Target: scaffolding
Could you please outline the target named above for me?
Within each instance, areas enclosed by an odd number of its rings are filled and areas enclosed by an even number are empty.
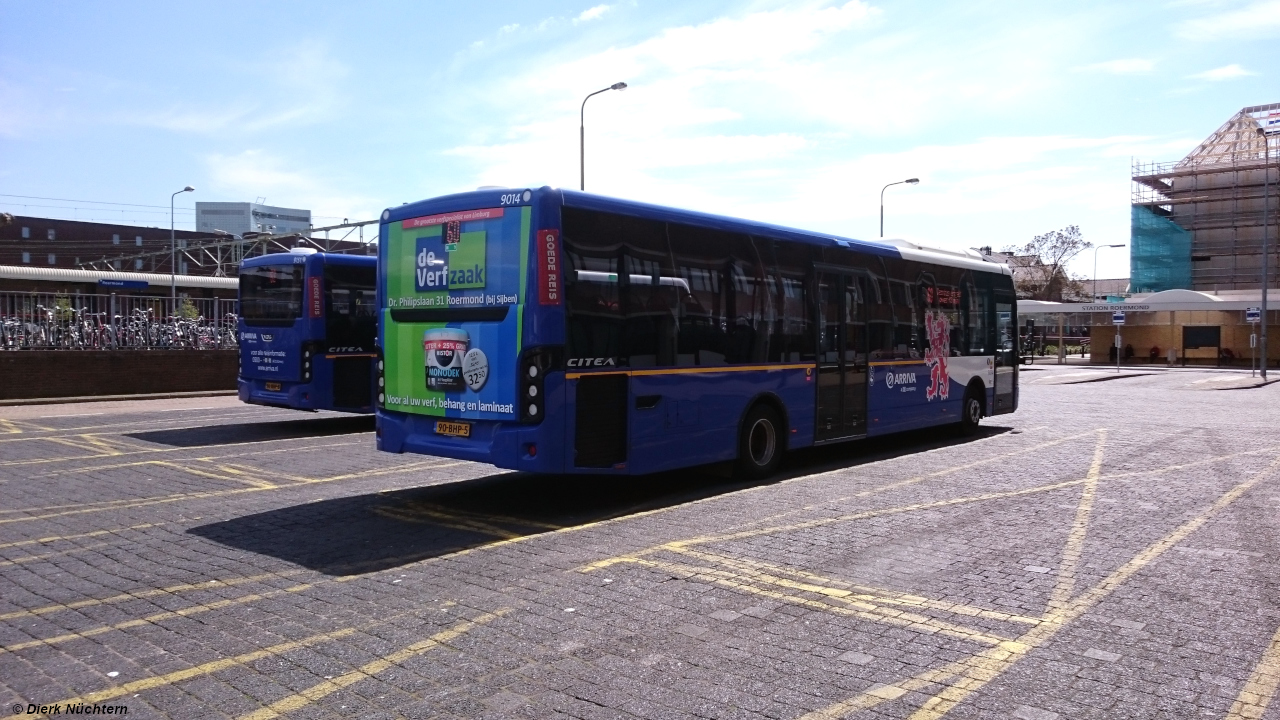
[[[1208,291],[1260,288],[1264,197],[1268,200],[1273,240],[1280,201],[1277,167],[1280,162],[1280,137],[1259,135],[1260,125],[1280,121],[1280,103],[1245,107],[1183,159],[1175,162],[1132,162],[1131,272],[1135,290],[1152,292],[1180,288]]]
[[[379,220],[369,220],[312,229],[310,237],[297,233],[247,233],[243,235],[224,235],[204,240],[177,240],[172,253],[179,274],[211,275],[217,277],[233,277],[237,275],[239,263],[245,258],[280,252],[287,252],[296,247],[306,247],[325,252],[345,254],[370,255],[376,254],[376,236],[367,243],[364,237],[364,226],[378,224]],[[82,262],[77,265],[79,269],[110,271],[146,270],[150,272],[167,273],[170,267],[171,249],[113,256]],[[348,231],[339,238],[330,238],[329,232],[344,229]],[[357,238],[351,239],[352,232],[358,232]],[[324,237],[316,237],[319,232],[325,232]]]

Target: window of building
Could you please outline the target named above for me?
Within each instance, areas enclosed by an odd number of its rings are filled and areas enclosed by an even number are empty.
[[[135,245],[139,247],[143,246],[143,240],[142,236],[136,236],[135,241]]]
[[[120,235],[118,234],[113,234],[112,239],[113,244],[115,245],[119,245],[120,243]]]
[[[21,237],[25,239],[30,239],[30,227],[22,227],[21,232]]]
[[[134,264],[135,270],[141,270],[143,267],[143,259],[135,259]]]
[[[48,240],[56,240],[56,231],[53,229],[47,229],[47,236]]]
[[[52,265],[56,264],[56,256],[53,252],[48,255],[48,264]]]
[[[23,252],[22,255],[22,262],[25,263],[30,263],[30,253],[28,252]]]

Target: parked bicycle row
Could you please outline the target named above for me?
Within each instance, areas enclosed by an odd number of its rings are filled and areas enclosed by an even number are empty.
[[[90,350],[97,349],[202,349],[233,348],[237,347],[235,304],[225,300],[198,298],[161,298],[100,295],[45,295],[30,293],[0,293],[0,350],[46,349]]]

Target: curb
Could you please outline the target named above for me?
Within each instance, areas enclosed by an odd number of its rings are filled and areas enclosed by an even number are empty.
[[[93,402],[141,400],[227,396],[237,395],[238,390],[218,390],[216,391],[202,391],[134,394],[130,395],[108,395],[15,399],[0,400],[0,407],[52,404],[61,404]]]

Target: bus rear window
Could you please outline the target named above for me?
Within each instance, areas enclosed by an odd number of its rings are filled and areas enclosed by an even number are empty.
[[[290,321],[301,317],[303,308],[304,266],[300,265],[278,266],[259,266],[242,268],[239,277],[240,310],[242,318],[248,323],[255,321]]]

